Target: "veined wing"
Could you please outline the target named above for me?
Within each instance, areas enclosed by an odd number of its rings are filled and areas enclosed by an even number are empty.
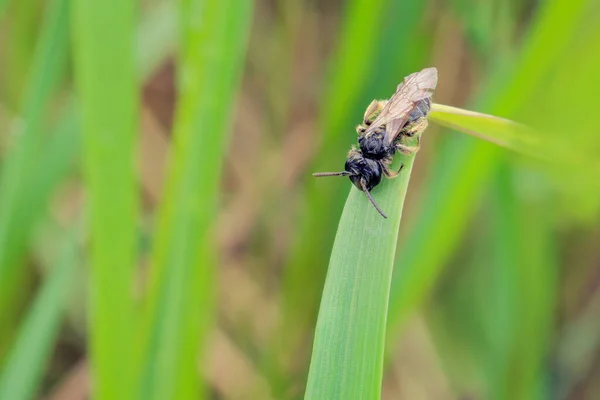
[[[398,85],[396,93],[390,98],[381,112],[378,116],[364,133],[366,135],[383,126],[387,127],[384,139],[391,144],[396,138],[402,127],[405,123],[411,112],[419,101],[432,96],[434,90],[437,84],[437,70],[434,66],[412,74],[404,78],[403,82]]]

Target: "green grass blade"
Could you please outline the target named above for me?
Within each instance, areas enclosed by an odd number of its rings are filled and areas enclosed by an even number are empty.
[[[21,282],[23,271],[22,257],[26,250],[28,242],[36,224],[45,213],[47,209],[47,204],[55,188],[64,178],[74,164],[74,155],[78,153],[81,138],[77,135],[78,121],[66,119],[55,130],[46,144],[44,153],[38,156],[37,165],[34,171],[30,171],[29,183],[12,209],[11,216],[15,222],[8,228],[6,222],[0,224],[0,229],[8,229],[10,233],[10,244],[5,253],[9,264],[5,275],[0,283],[2,295],[0,297],[0,321],[2,321],[2,330],[6,330],[0,334],[4,338],[6,346],[10,345],[13,326],[17,327],[16,321],[11,321],[11,311],[18,310],[18,298],[23,295],[24,287]]]
[[[318,318],[305,399],[380,399],[381,393],[388,298],[401,215],[414,157],[401,157],[405,166],[399,177],[394,180],[386,180],[373,191],[373,197],[388,216],[387,221],[379,215],[362,192],[353,187],[344,208],[333,247]]]
[[[483,357],[492,366],[490,384],[493,399],[543,399],[541,391],[545,377],[544,363],[548,357],[552,331],[552,315],[556,308],[554,289],[557,272],[556,243],[552,243],[552,223],[555,219],[552,211],[554,200],[550,195],[532,201],[518,196],[514,178],[519,176],[506,167],[500,169],[492,195],[495,200],[492,220],[495,233],[493,254],[494,262],[492,280],[502,281],[491,292],[496,304],[503,304],[506,318],[500,318],[501,312],[486,312],[492,347]]]
[[[136,220],[138,211],[134,151],[137,126],[138,79],[135,75],[135,20],[136,2],[132,0],[107,1],[75,0],[73,6],[73,27],[75,74],[81,100],[84,138],[83,165],[90,213],[91,231],[90,344],[90,358],[93,381],[94,399],[131,399],[133,395],[132,344],[134,322],[132,288],[134,268],[136,264]]]
[[[8,264],[7,268],[14,268],[18,263],[19,258],[25,249],[32,230],[39,218],[44,214],[48,200],[53,190],[64,177],[69,169],[75,162],[73,155],[77,153],[81,138],[75,133],[79,122],[71,118],[64,118],[49,136],[48,143],[44,144],[44,152],[36,159],[37,167],[28,174],[30,183],[27,187],[23,188],[17,204],[14,204],[11,210],[12,221],[18,221],[9,225],[10,220],[4,220],[0,225],[0,231],[10,231],[10,242],[4,253]],[[70,116],[73,111],[73,103],[65,114]]]
[[[26,225],[19,228],[23,230],[20,244],[25,245],[31,233],[33,227],[43,214],[54,190],[72,170],[76,162],[76,156],[79,152],[81,144],[81,136],[77,133],[81,123],[78,118],[74,116],[75,110],[75,104],[71,101],[65,112],[66,117],[62,119],[51,133],[48,141],[45,145],[45,149],[38,161],[38,168],[33,175],[31,185],[24,196],[24,201],[15,212],[29,212],[21,219]]]
[[[142,357],[139,366],[142,370],[141,399],[197,399],[201,393],[198,360],[202,336],[207,330],[213,307],[212,294],[217,253],[214,232],[222,164],[227,143],[230,112],[244,61],[246,43],[252,12],[252,1],[214,1],[190,0],[181,2],[180,16],[183,26],[180,61],[179,91],[180,95],[174,130],[174,144],[165,195],[161,206],[151,273],[148,314],[145,324]]]
[[[27,234],[32,226],[30,215],[37,213],[37,209],[27,209],[23,207],[32,181],[32,175],[42,142],[42,118],[46,103],[60,82],[66,61],[68,42],[68,0],[56,0],[51,3],[36,50],[21,108],[24,123],[11,131],[13,141],[11,151],[7,153],[1,170],[0,187],[0,287],[0,342],[7,343],[7,330],[11,329],[12,324],[5,320],[11,314],[7,310],[14,305],[15,291],[19,289],[15,282],[19,274],[19,261]]]
[[[581,170],[591,169],[600,173],[600,163],[585,154],[587,150],[583,148],[579,148],[574,144],[566,145],[560,142],[558,137],[554,140],[549,140],[551,133],[546,131],[544,135],[539,131],[522,124],[506,119],[490,115],[439,104],[433,104],[429,119],[445,127],[483,139],[500,146],[547,162],[564,166],[568,164],[572,167],[577,167]]]
[[[542,144],[542,139],[537,132],[523,125],[510,120],[490,115],[439,104],[432,104],[431,112],[428,119],[450,129],[451,129],[472,135],[481,139],[487,140],[497,145],[513,150],[528,153],[536,153]]]
[[[525,243],[518,217],[519,204],[510,179],[510,170],[507,165],[504,156],[493,180],[491,195],[491,231],[489,247],[491,259],[491,269],[488,283],[483,283],[488,289],[480,292],[481,299],[489,303],[489,310],[483,312],[479,316],[483,321],[488,345],[482,356],[483,362],[481,366],[488,374],[489,398],[500,399],[509,399],[508,394],[514,390],[509,379],[516,380],[510,373],[511,346],[518,338],[515,334],[517,330],[515,323],[517,300],[519,292],[517,276],[519,268],[527,268],[523,263],[523,253],[521,245]],[[528,304],[519,304],[524,309]],[[531,398],[529,397],[513,397],[517,398]]]
[[[44,369],[52,353],[54,343],[58,335],[65,302],[65,295],[69,288],[74,271],[77,265],[75,237],[71,233],[66,240],[61,258],[58,264],[44,283],[19,331],[18,338],[7,358],[6,366],[0,375],[0,399],[13,400],[24,400],[34,398],[38,386],[43,376]]]
[[[15,221],[13,210],[17,207],[27,186],[30,171],[40,145],[42,117],[45,105],[58,83],[62,69],[66,61],[66,53],[68,41],[68,0],[55,0],[44,25],[43,33],[36,51],[35,60],[22,107],[23,117],[25,121],[24,127],[13,132],[14,141],[13,148],[8,154],[2,169],[0,192],[0,282],[14,263],[15,247],[11,241],[13,235],[12,228],[19,225],[21,221]]]

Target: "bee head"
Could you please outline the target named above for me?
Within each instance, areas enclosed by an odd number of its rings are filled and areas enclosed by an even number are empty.
[[[382,174],[382,170],[380,164],[376,161],[364,157],[360,151],[353,149],[349,154],[345,164],[345,170],[349,173],[349,177],[352,182],[359,190],[364,191],[364,189],[370,191],[381,182]]]
[[[313,176],[317,177],[340,176],[348,176],[352,182],[357,188],[365,193],[369,200],[383,218],[388,218],[379,207],[369,192],[380,183],[382,176],[382,167],[380,162],[364,157],[360,150],[353,148],[349,153],[345,165],[345,171],[339,172],[330,172],[314,173]]]

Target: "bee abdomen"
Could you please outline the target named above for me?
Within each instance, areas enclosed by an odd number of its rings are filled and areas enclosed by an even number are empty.
[[[405,125],[409,124],[416,121],[421,118],[425,118],[428,116],[431,106],[431,98],[426,98],[419,101],[413,110],[410,114]]]

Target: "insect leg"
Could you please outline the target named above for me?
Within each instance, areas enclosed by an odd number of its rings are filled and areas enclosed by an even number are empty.
[[[404,166],[402,163],[397,171],[393,171],[386,165],[382,163],[380,163],[382,170],[386,177],[391,179],[395,178],[399,175],[402,170]]]
[[[402,133],[407,136],[410,137],[417,135],[417,136],[423,132],[424,132],[428,125],[428,120],[424,117],[423,117],[419,119],[410,124],[409,124],[403,128]]]
[[[419,150],[419,146],[408,146],[401,143],[396,143],[395,145],[397,150],[406,155],[411,155],[415,153]]]
[[[371,124],[380,113],[385,106],[388,100],[373,100],[367,108],[364,114],[363,123],[364,126],[370,126]]]
[[[380,161],[379,164],[381,168],[382,171],[387,178],[395,178],[397,175],[398,174],[391,170],[390,169],[387,164]]]

